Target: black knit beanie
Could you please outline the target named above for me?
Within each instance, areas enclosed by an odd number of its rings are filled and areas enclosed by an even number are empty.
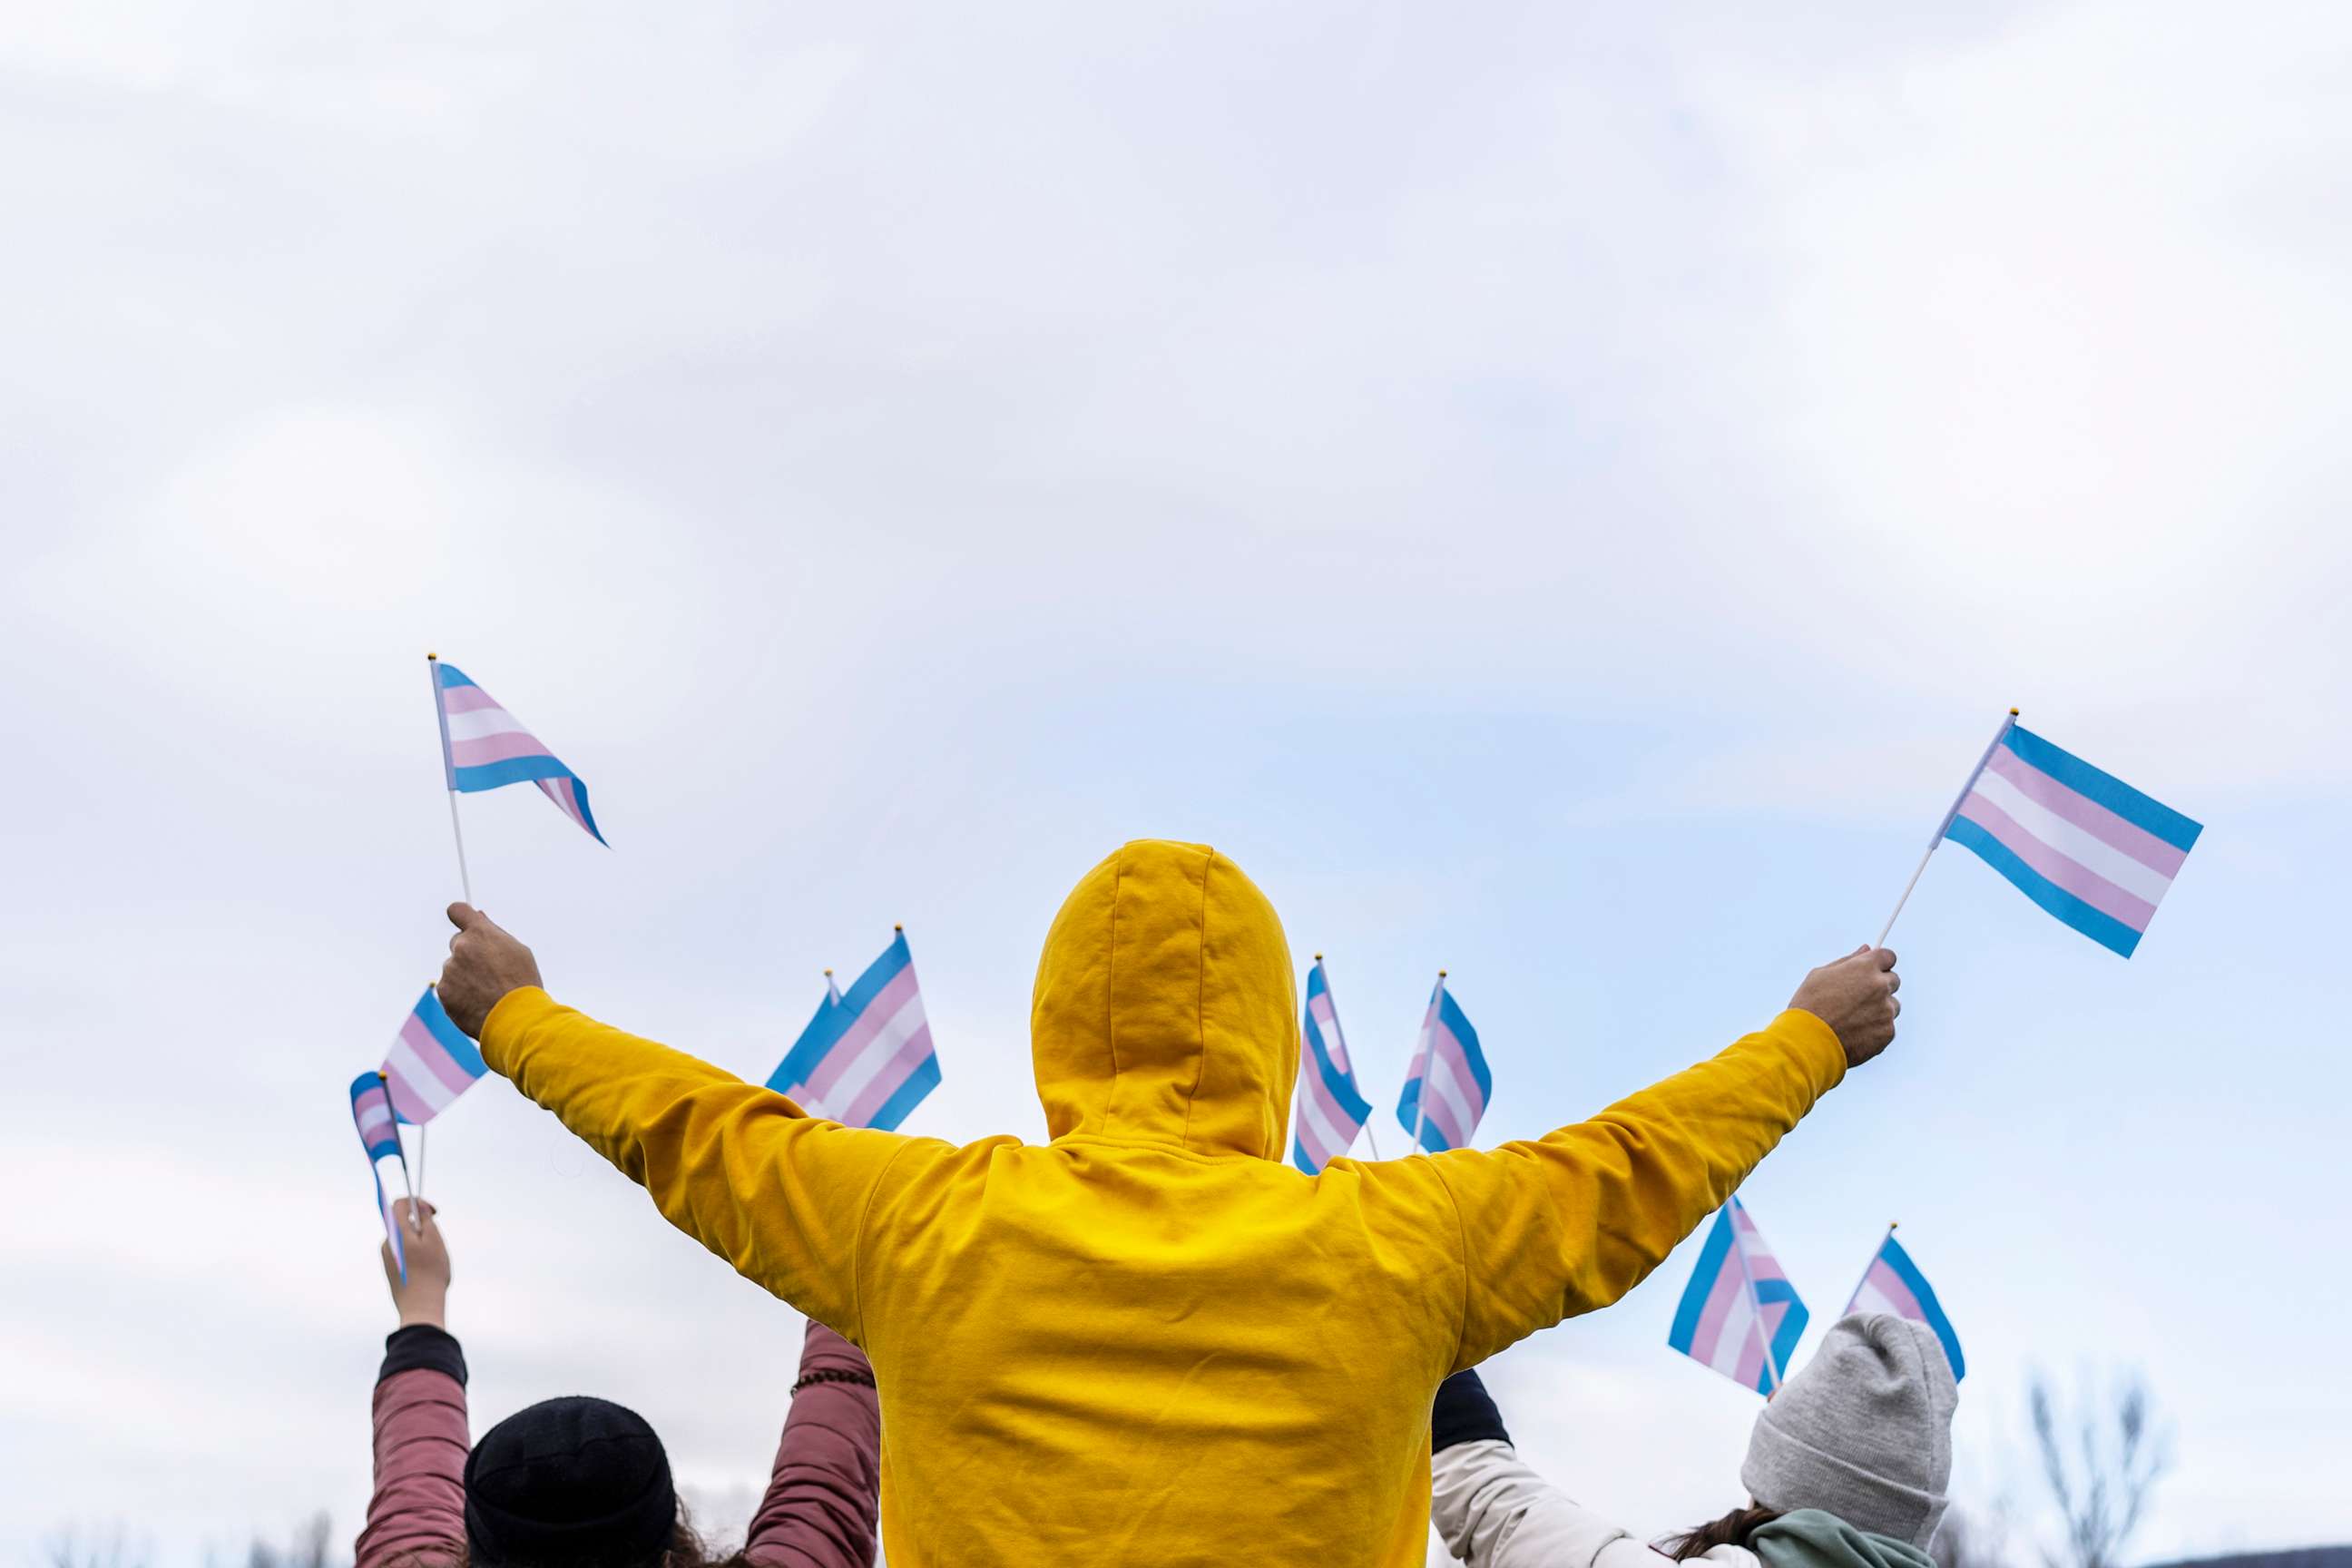
[[[492,1427],[469,1454],[465,1468],[465,1515],[471,1561],[480,1568],[645,1568],[658,1562],[673,1533],[677,1511],[670,1471],[661,1442],[646,1422],[632,1411],[600,1398],[573,1396],[545,1401],[520,1411]]]

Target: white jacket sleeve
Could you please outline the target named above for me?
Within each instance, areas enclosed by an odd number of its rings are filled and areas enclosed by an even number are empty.
[[[1520,1461],[1508,1442],[1484,1440],[1446,1447],[1433,1457],[1433,1521],[1454,1556],[1471,1568],[1666,1568],[1669,1559],[1587,1509]],[[1710,1561],[1757,1563],[1753,1555],[1728,1549],[1706,1554]]]

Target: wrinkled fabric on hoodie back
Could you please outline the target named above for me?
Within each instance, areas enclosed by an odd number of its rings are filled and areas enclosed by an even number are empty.
[[[1617,1300],[1717,1205],[1844,1069],[1834,1036],[1811,1016],[1791,1012],[1710,1060],[1542,1141],[1381,1163],[1339,1160],[1311,1178],[1280,1160],[1300,1040],[1293,966],[1275,910],[1231,860],[1202,846],[1141,840],[1090,870],[1051,922],[1034,991],[1031,1046],[1050,1143],[992,1137],[969,1145],[840,1127],[691,1058],[583,1017],[533,989],[503,998],[484,1027],[485,1058],[647,1188],[665,1215],[757,1282],[866,1347],[883,1396],[883,1543],[894,1568],[1017,1563],[1403,1565],[1423,1561],[1430,1494],[1428,1411],[1441,1378],[1553,1321]],[[1558,1039],[1521,1042],[1519,1050],[1608,1049],[1565,1023]]]

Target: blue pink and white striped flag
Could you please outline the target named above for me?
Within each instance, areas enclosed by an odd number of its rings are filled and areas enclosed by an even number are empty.
[[[1741,1204],[1734,1196],[1719,1211],[1674,1318],[1668,1345],[1748,1387],[1769,1395],[1785,1380],[1789,1362],[1808,1320],[1808,1311]]]
[[[1293,1159],[1297,1167],[1310,1175],[1318,1173],[1332,1160],[1345,1154],[1372,1111],[1359,1090],[1319,956],[1308,975],[1299,1077],[1295,1095],[1296,1122]]]
[[[1397,1111],[1399,1121],[1424,1150],[1433,1152],[1466,1146],[1491,1099],[1492,1078],[1474,1028],[1446,989],[1444,973],[1441,973],[1427,1009]]]
[[[477,793],[520,782],[532,783],[600,844],[605,842],[593,816],[584,784],[485,690],[455,667],[436,659],[434,667],[447,787],[458,793]]]
[[[1947,824],[1944,837],[1969,847],[2050,914],[2123,956],[2130,956],[2201,831],[2200,825],[2014,723],[2012,718]]]
[[[828,975],[828,996],[766,1083],[814,1115],[849,1126],[893,1130],[942,1079],[906,937],[901,931],[845,994],[835,994]]]
[[[1928,1326],[1942,1344],[1956,1382],[1965,1378],[1965,1360],[1958,1338],[1930,1285],[1890,1230],[1845,1310],[1845,1315],[1887,1311]]]
[[[404,1247],[399,1227],[386,1199],[377,1162],[383,1158],[404,1158],[383,1073],[370,1070],[356,1077],[350,1086],[351,1112],[370,1166],[377,1205],[402,1280],[405,1280]]]
[[[400,1028],[385,1058],[383,1068],[391,1109],[400,1121],[419,1125],[431,1121],[487,1072],[487,1065],[475,1044],[449,1018],[430,985]]]

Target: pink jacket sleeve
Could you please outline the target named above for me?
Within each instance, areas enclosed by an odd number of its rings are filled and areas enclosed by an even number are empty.
[[[879,1409],[870,1365],[865,1354],[834,1331],[812,1321],[808,1326],[797,1387],[777,1453],[771,1485],[751,1523],[745,1544],[744,1560],[759,1568],[868,1568],[875,1562],[879,1483]]]
[[[470,1444],[462,1363],[454,1340],[439,1333],[446,1352],[404,1356],[396,1334],[373,1397],[373,1489],[363,1529],[354,1544],[354,1568],[428,1568],[462,1561],[466,1548],[462,1476]]]

